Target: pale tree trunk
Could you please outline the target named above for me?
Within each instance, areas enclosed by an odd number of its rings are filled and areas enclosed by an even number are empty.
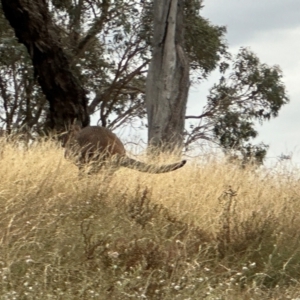
[[[154,24],[153,55],[148,74],[146,89],[146,100],[148,120],[148,146],[158,148],[164,151],[171,151],[182,148],[186,108],[189,86],[189,63],[184,50],[183,0],[154,0]]]

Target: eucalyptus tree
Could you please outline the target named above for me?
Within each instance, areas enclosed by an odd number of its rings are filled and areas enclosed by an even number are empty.
[[[49,1],[48,4],[42,0],[31,2],[21,0],[14,3],[2,0],[3,8],[8,18],[19,36],[19,40],[26,44],[25,39],[20,39],[20,34],[29,39],[38,39],[43,45],[38,45],[34,52],[32,46],[37,45],[37,40],[27,43],[28,54],[18,59],[21,65],[24,59],[28,60],[32,57],[36,77],[39,82],[44,88],[44,93],[49,100],[48,105],[43,105],[43,116],[47,116],[48,123],[52,128],[56,126],[62,127],[64,122],[77,118],[85,125],[89,122],[87,116],[98,112],[100,124],[104,126],[116,127],[137,116],[142,117],[145,113],[143,105],[145,79],[144,75],[145,71],[144,67],[148,64],[148,59],[145,53],[147,45],[142,39],[141,35],[137,34],[141,26],[139,22],[143,12],[138,10],[134,1]],[[41,65],[41,60],[33,57],[39,51],[42,46],[49,50],[53,49],[52,53],[46,53],[45,49],[40,50],[42,58],[46,61],[60,52],[64,59],[61,66],[65,66],[68,71],[60,76],[57,64],[53,62],[48,65],[53,67],[52,73],[46,65]],[[32,28],[39,29],[30,36],[23,23],[30,27],[29,20],[36,22]],[[57,92],[62,87],[73,82],[75,86],[61,89],[56,102],[53,92]],[[16,17],[18,12],[28,12],[27,19],[21,22],[22,13]],[[23,101],[14,89],[13,92],[19,104]],[[29,73],[25,75],[35,82],[34,75]],[[64,106],[71,103],[75,101],[63,114]],[[10,30],[10,39],[15,43],[11,29]],[[48,31],[48,35],[40,36],[43,31]],[[41,83],[43,71],[45,80]],[[10,83],[15,79],[10,77]],[[66,81],[59,84],[59,80]],[[14,109],[15,116],[18,109]],[[55,121],[53,117],[59,117]],[[75,112],[71,112],[74,107]],[[48,87],[44,87],[49,83]]]
[[[9,133],[23,129],[27,130],[30,129],[38,130],[45,121],[46,117],[47,102],[39,86],[35,82],[32,64],[24,45],[18,43],[14,36],[13,30],[1,12],[0,14],[0,42],[1,40],[0,54],[0,123],[6,130]]]
[[[9,26],[4,17],[0,14],[0,120],[8,129],[19,128],[26,124],[28,129],[38,131],[44,128],[62,128],[66,122],[72,122],[75,118],[81,120],[84,125],[88,124],[91,115],[98,120],[98,124],[113,129],[136,120],[144,120],[146,115],[145,90],[150,59],[155,56],[155,40],[157,36],[154,21],[154,0],[135,1],[131,0],[45,0],[26,1],[22,0],[1,0],[7,19],[14,18],[13,29]],[[187,98],[187,90],[182,93],[182,101],[170,110],[168,137],[177,137],[175,144],[180,145],[182,138],[187,148],[196,141],[208,140],[218,144],[226,153],[237,152],[246,157],[255,156],[264,157],[266,146],[248,144],[257,134],[255,127],[255,120],[262,122],[272,117],[276,117],[281,107],[288,102],[280,68],[263,65],[254,54],[244,48],[234,60],[229,53],[225,39],[226,27],[216,26],[201,16],[202,0],[177,0],[180,6],[179,26],[176,33],[179,38],[180,51],[185,57],[184,68],[178,68],[179,77],[185,78],[183,86],[200,83],[207,79],[213,70],[219,69],[221,73],[220,82],[214,85],[209,94],[203,111],[189,116],[184,115]],[[147,93],[148,113],[150,113],[149,103],[156,100],[149,83]],[[18,32],[17,36],[22,36],[28,51],[15,40],[14,30]],[[29,18],[33,18],[37,23],[28,31]],[[35,51],[39,51],[44,64],[38,59],[33,59]],[[149,117],[149,134],[154,124]],[[165,137],[159,136],[156,140],[159,144]],[[173,121],[178,121],[180,125],[173,126]],[[58,62],[53,58],[58,56],[62,59]],[[47,55],[51,62],[47,64]],[[163,1],[155,3],[162,5]]]
[[[60,131],[64,130],[67,123],[75,119],[81,121],[83,125],[89,125],[89,120],[86,108],[87,103],[84,89],[82,87],[71,71],[68,59],[66,57],[58,38],[56,27],[53,24],[49,13],[45,1],[29,1],[19,0],[14,2],[3,0],[2,5],[5,15],[12,27],[14,28],[15,34],[19,41],[25,45],[32,62],[35,74],[40,85],[49,102],[50,109],[47,118],[48,127]]]
[[[115,128],[137,117],[141,119],[145,116],[145,81],[152,48],[151,43],[153,32],[152,16],[153,12],[153,2],[150,0],[138,2],[132,0],[122,1],[94,0],[90,1],[82,0],[75,1],[65,0],[47,1],[49,13],[52,17],[47,19],[53,24],[53,31],[58,40],[69,63],[70,69],[86,92],[88,103],[87,110],[89,114],[98,115],[100,125]],[[190,1],[185,4],[185,15],[191,18],[185,18],[188,33],[186,37],[186,50],[191,58],[191,68],[199,72],[198,76],[206,76],[217,64],[220,54],[225,48],[222,38],[225,31],[223,27],[212,26],[209,22],[197,15],[200,8],[200,1]],[[28,4],[24,1],[23,6],[36,4],[28,9],[33,15],[40,15],[35,10],[38,4],[46,6],[46,1],[39,0]],[[49,105],[39,93],[43,109],[42,116],[49,116]],[[23,51],[24,55],[18,59],[18,63],[29,62],[30,57]],[[14,41],[13,31],[9,30],[10,38],[14,43],[14,47],[23,48]],[[17,3],[22,4],[21,0],[14,3],[5,0],[1,2],[13,5],[11,9],[16,8]],[[199,49],[199,42],[206,39],[205,48]],[[35,79],[32,72],[25,75],[35,83]],[[43,19],[38,28],[46,27]],[[6,31],[7,23],[0,30]],[[20,102],[25,98],[17,96]],[[28,102],[33,102],[30,96]]]
[[[238,54],[233,60],[229,70],[225,71],[229,65],[224,69],[224,73],[221,77],[218,83],[214,84],[207,98],[207,102],[201,114],[186,116],[186,119],[197,120],[189,129],[186,139],[186,145],[189,145],[198,140],[208,140],[217,143],[223,150],[227,154],[232,158],[238,158],[243,164],[253,160],[257,163],[262,164],[269,146],[263,143],[256,145],[250,141],[259,135],[255,128],[258,121],[260,124],[277,116],[283,105],[287,104],[289,100],[283,80],[283,75],[279,66],[269,66],[260,62],[259,58],[251,51],[246,48],[241,48]]]
[[[148,144],[156,148],[161,149],[167,147],[168,150],[173,150],[177,147],[181,148],[183,141],[183,137],[185,122],[185,117],[189,86],[189,63],[186,52],[184,48],[184,25],[183,21],[184,9],[184,0],[168,0],[166,1],[154,0],[154,23],[153,46],[153,54],[147,78],[146,98],[148,121]]]

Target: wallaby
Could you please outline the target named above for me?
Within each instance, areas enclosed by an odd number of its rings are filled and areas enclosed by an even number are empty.
[[[104,127],[94,126],[90,126],[82,128],[77,125],[72,125],[68,133],[63,138],[62,145],[66,148],[65,153],[65,157],[69,157],[73,156],[77,158],[76,164],[81,168],[90,163],[93,163],[93,169],[90,173],[96,172],[107,163],[111,165],[116,169],[122,166],[144,172],[152,173],[156,174],[170,172],[185,166],[186,160],[177,163],[159,166],[144,163],[128,157],[123,144],[119,138],[110,130]]]

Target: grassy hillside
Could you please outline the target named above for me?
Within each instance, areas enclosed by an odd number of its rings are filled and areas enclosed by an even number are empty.
[[[26,150],[11,144],[1,143],[0,164],[0,299],[228,299],[300,299],[300,182],[286,172],[279,176],[250,170],[244,171],[233,166],[207,159],[205,163],[191,160],[184,168],[168,174],[151,175],[121,168],[109,181],[103,173],[96,176],[79,178],[76,167],[63,158],[63,150],[50,143],[43,143]]]

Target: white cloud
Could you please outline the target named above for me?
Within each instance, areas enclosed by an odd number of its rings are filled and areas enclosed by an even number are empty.
[[[224,25],[228,26],[228,37],[232,45],[243,43],[254,36],[258,32],[267,31],[277,29],[292,28],[295,26],[299,25],[299,21],[300,1],[296,0],[261,0],[257,1],[249,0],[208,0],[204,2],[204,8],[202,11],[202,15],[210,20],[213,24]]]

